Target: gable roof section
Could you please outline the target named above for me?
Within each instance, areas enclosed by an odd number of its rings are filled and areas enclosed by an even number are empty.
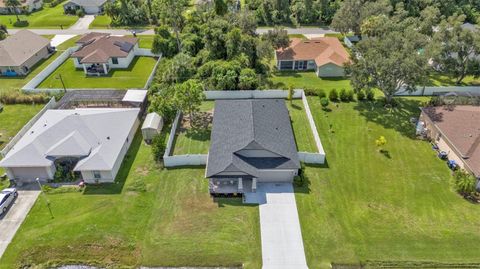
[[[65,4],[72,3],[79,6],[86,7],[92,6],[99,7],[104,5],[107,1],[108,0],[70,0]]]
[[[104,63],[108,62],[108,59],[113,57],[124,58],[133,50],[134,46],[138,43],[138,39],[133,37],[113,36],[103,33],[90,33],[82,36],[76,43],[82,47],[70,56],[76,58],[81,58],[80,63]]]
[[[20,66],[29,59],[45,47],[50,44],[50,40],[34,33],[28,30],[20,30],[15,34],[9,37],[4,40],[0,41],[0,66]]]
[[[456,106],[452,109],[448,109],[444,107],[430,107],[422,108],[422,110],[428,117],[439,131],[445,136],[455,148],[459,157],[463,158],[475,175],[480,177],[480,128],[480,107],[470,106]]]
[[[277,60],[314,60],[317,66],[322,66],[329,63],[332,63],[339,66],[343,66],[345,63],[350,62],[350,56],[338,39],[334,37],[321,37],[308,40],[303,40],[299,38],[291,39],[291,43],[289,47],[285,49],[280,49],[276,51]]]
[[[67,156],[76,157],[83,157],[77,164],[74,170],[111,170],[127,138],[140,110],[136,108],[120,109],[87,109],[65,110],[47,110],[17,143],[0,162],[1,167],[44,167],[52,165],[54,158]]]
[[[241,171],[253,176],[257,175],[259,169],[299,169],[299,160],[288,111],[283,99],[250,99],[248,100],[217,100],[215,104],[212,134],[206,176],[210,177],[225,171]],[[276,158],[248,158],[235,154],[242,149],[260,149],[272,152],[282,157]]]

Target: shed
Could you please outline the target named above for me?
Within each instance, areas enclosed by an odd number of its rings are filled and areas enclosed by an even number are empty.
[[[161,116],[154,112],[148,114],[147,115],[144,121],[141,129],[142,131],[142,135],[145,141],[150,142],[154,137],[156,135],[161,132],[163,125],[163,120]]]

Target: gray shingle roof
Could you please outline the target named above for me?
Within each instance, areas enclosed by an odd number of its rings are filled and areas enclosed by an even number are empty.
[[[50,40],[46,38],[36,34],[28,30],[20,30],[15,34],[9,37],[4,40],[0,41],[0,66],[20,66],[37,53],[44,48],[50,44]]]
[[[252,176],[256,176],[259,169],[296,169],[300,167],[297,150],[290,121],[289,114],[283,99],[251,99],[247,100],[217,100],[215,104],[212,134],[206,176],[211,177],[223,171],[237,171],[246,173]],[[282,157],[270,158],[248,158],[235,154],[242,149],[262,149]]]

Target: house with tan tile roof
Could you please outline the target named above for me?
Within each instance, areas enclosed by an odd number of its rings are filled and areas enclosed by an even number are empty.
[[[128,68],[135,56],[135,51],[138,50],[138,39],[133,37],[115,36],[104,33],[96,33],[92,32],[82,36],[76,43],[80,47],[76,52],[72,53],[71,58],[73,58],[74,64],[76,68],[83,68],[86,75],[94,75],[98,76],[108,74],[111,69],[115,69]]]
[[[320,37],[312,39],[306,40],[298,38],[293,38],[289,47],[276,50],[275,56],[278,70],[314,70],[319,77],[341,77],[345,75],[344,64],[350,62],[350,55],[336,37]]]

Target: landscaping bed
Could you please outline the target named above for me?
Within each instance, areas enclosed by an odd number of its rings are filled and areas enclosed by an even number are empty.
[[[118,89],[139,88],[143,88],[156,63],[157,59],[152,57],[135,57],[128,69],[112,69],[107,76],[85,76],[84,70],[75,68],[73,60],[69,58],[61,65],[40,84],[37,88],[63,88],[61,81],[58,79],[58,75],[61,75],[66,88],[114,88]]]
[[[479,206],[468,202],[452,188],[452,175],[445,162],[439,160],[428,142],[415,139],[415,126],[409,121],[411,117],[418,117],[420,102],[427,98],[397,98],[399,106],[393,109],[385,109],[381,103],[361,102],[340,103],[336,106],[330,105],[331,112],[323,112],[317,97],[308,98],[327,156],[327,163],[319,167],[307,166],[305,172],[306,182],[304,186],[296,188],[296,198],[309,268],[329,268],[331,261],[340,264],[357,264],[372,260],[377,264],[389,264],[404,265],[409,268],[413,264],[421,265],[433,261],[439,264],[453,264],[460,269],[466,263],[479,264],[480,258],[476,250],[480,236]],[[385,136],[387,143],[381,153],[375,143],[379,136]]]
[[[204,177],[204,168],[162,169],[161,165],[154,162],[150,147],[141,142],[141,134],[137,134],[128,153],[115,183],[96,186],[87,186],[83,192],[74,192],[47,194],[55,219],[51,218],[44,201],[39,198],[0,261],[0,268],[16,268],[28,265],[91,264],[119,268],[125,266],[135,267],[144,266],[236,266],[244,264],[246,268],[261,268],[261,255],[258,206],[243,206],[241,199],[226,199],[212,200],[208,191],[208,182]]]

